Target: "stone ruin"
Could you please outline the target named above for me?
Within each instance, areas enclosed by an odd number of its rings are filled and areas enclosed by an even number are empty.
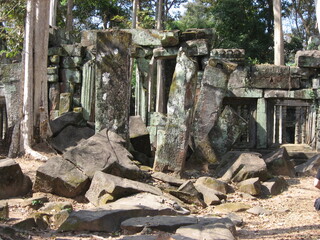
[[[68,213],[62,209],[54,222],[55,228],[64,231],[97,231],[114,232],[120,229],[133,233],[139,232],[144,224],[160,229],[165,227],[170,232],[175,232],[174,239],[186,239],[178,236],[187,236],[191,239],[212,239],[212,231],[226,231],[226,239],[235,239],[235,219],[193,216],[165,217],[158,215],[183,215],[191,213],[175,202],[164,197],[163,192],[167,192],[184,203],[202,207],[223,204],[234,189],[227,183],[237,183],[237,190],[255,196],[280,194],[287,186],[285,179],[277,175],[292,177],[319,165],[319,155],[294,168],[286,148],[278,148],[284,144],[306,144],[316,153],[320,147],[319,130],[318,92],[320,85],[319,71],[320,65],[320,51],[304,51],[296,53],[296,66],[250,65],[245,61],[245,52],[241,49],[216,49],[211,46],[214,33],[211,29],[191,29],[184,32],[135,29],[126,30],[84,31],[80,37],[52,28],[48,54],[48,69],[49,103],[52,135],[48,141],[61,155],[55,156],[38,169],[33,185],[13,160],[0,161],[0,194],[12,177],[4,173],[16,172],[15,185],[21,192],[9,191],[9,195],[1,195],[0,200],[27,193],[31,188],[35,192],[44,192],[70,198],[85,196],[96,208]],[[19,123],[20,88],[21,64],[0,64],[0,149],[14,149],[10,141]],[[190,180],[179,179],[161,172],[174,172],[181,176],[188,169],[193,169],[196,165],[206,172],[213,170],[212,177],[204,176]],[[145,178],[154,183],[158,181],[168,183],[171,188],[152,186],[140,180]],[[132,159],[153,168],[149,177]],[[35,226],[40,227],[39,223],[32,216]],[[190,237],[195,228],[198,235]],[[182,227],[194,224],[198,227]],[[136,221],[145,222],[135,226]],[[42,214],[49,214],[43,210]]]

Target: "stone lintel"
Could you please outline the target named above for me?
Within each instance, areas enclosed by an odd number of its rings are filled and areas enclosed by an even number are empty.
[[[230,89],[226,92],[226,96],[229,97],[235,97],[252,98],[262,98],[263,96],[263,91],[262,89],[258,89],[242,88],[238,88],[236,89]]]
[[[316,93],[311,89],[303,89],[301,90],[294,90],[290,91],[282,90],[265,90],[264,97],[267,98],[282,98],[299,99],[303,99],[310,100],[315,98],[316,97]]]
[[[155,48],[153,51],[153,56],[157,59],[173,59],[177,57],[178,52],[179,48],[178,47],[174,47],[168,48],[158,47],[160,48]]]
[[[305,51],[298,51],[296,54],[295,58],[296,64],[298,67],[305,68],[320,68],[320,51],[318,50],[309,50]]]

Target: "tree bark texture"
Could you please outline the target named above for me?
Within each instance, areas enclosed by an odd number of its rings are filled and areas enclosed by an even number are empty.
[[[274,0],[273,2],[274,22],[274,64],[279,66],[280,65],[284,65],[284,45],[282,24],[281,13],[281,0]]]
[[[68,0],[67,6],[67,10],[66,25],[66,30],[68,31],[72,31],[73,29],[73,15],[72,11],[74,2],[74,0]]]

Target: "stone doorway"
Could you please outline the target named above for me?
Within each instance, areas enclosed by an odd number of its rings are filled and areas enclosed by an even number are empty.
[[[270,101],[268,113],[269,131],[269,146],[273,147],[278,146],[282,144],[308,144],[313,147],[315,147],[316,116],[316,112],[311,102],[302,100],[274,100]]]
[[[256,145],[256,115],[257,103],[256,99],[236,98],[225,98],[223,102],[224,106],[230,106],[237,114],[240,117],[247,123],[241,134],[235,143],[233,147],[236,148],[242,149],[247,148],[254,148]]]

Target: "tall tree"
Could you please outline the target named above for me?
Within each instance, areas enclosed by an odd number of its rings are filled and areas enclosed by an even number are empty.
[[[46,160],[46,158],[32,149],[35,134],[34,130],[38,129],[42,138],[46,138],[49,130],[48,127],[48,111],[47,74],[46,76],[47,64],[48,38],[49,34],[49,2],[40,0],[27,0],[27,10],[25,34],[24,65],[23,100],[22,118],[21,130],[23,143],[22,145],[25,153],[42,160]]]
[[[73,29],[73,12],[74,0],[68,0],[67,3],[67,8],[66,25],[66,30],[68,31],[72,31]]]
[[[277,65],[284,65],[284,41],[283,36],[282,19],[282,15],[281,0],[274,0],[273,2],[274,22],[274,64]]]

